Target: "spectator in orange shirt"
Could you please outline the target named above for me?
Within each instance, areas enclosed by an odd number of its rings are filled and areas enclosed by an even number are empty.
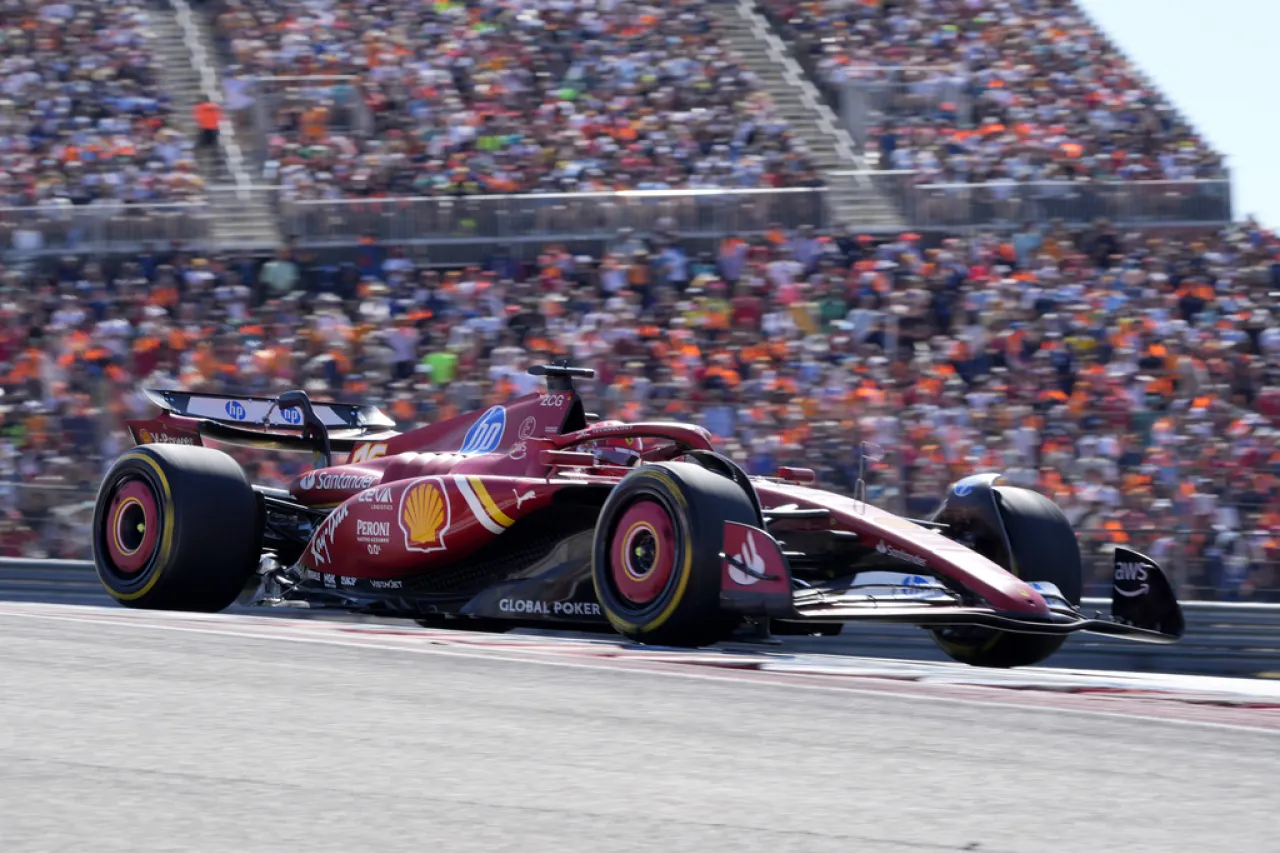
[[[219,138],[219,126],[223,116],[221,107],[211,99],[207,98],[194,107],[193,111],[195,120],[199,129],[199,138],[198,145],[202,148],[212,148],[216,146]]]

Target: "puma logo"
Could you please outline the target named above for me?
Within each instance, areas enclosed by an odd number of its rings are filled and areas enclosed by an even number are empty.
[[[517,489],[513,489],[513,494],[515,495],[516,503],[516,508],[519,509],[524,501],[536,497],[536,493],[532,490],[530,490],[521,495]]]

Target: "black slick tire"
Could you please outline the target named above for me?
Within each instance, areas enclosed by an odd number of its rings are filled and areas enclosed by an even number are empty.
[[[756,525],[757,513],[750,499],[735,481],[690,462],[669,462],[646,465],[628,474],[614,489],[601,510],[593,542],[592,575],[597,599],[610,624],[624,637],[639,643],[686,647],[706,646],[727,638],[739,620],[721,610],[719,602],[722,570],[721,551],[725,521]]]
[[[98,576],[109,594],[121,604],[130,608],[207,612],[221,612],[236,600],[253,574],[260,554],[261,526],[258,500],[240,465],[224,452],[204,447],[147,444],[136,447],[116,460],[99,488],[93,520],[93,555]]]
[[[1079,606],[1083,589],[1083,566],[1078,542],[1069,521],[1054,502],[1041,494],[1027,489],[1000,486],[994,489],[998,508],[1007,532],[1011,553],[1010,565],[1004,567],[1023,581],[1053,583],[1071,604]],[[935,642],[952,659],[973,666],[995,668],[1009,668],[1033,665],[1045,661],[1066,642],[1066,636],[1039,635],[967,627],[932,631]]]

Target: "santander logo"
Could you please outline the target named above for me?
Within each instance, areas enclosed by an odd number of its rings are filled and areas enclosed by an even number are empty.
[[[736,557],[755,574],[763,575],[765,571],[765,561],[759,552],[755,542],[753,533],[748,531],[743,547]],[[733,582],[743,586],[749,586],[757,583],[760,579],[730,562],[728,570],[730,578]]]
[[[919,566],[925,566],[927,561],[921,557],[899,549],[883,540],[881,540],[876,547],[877,552],[884,555]]]

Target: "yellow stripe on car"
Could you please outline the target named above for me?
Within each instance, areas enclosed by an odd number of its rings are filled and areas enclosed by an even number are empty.
[[[459,475],[453,475],[454,484],[466,502],[477,522],[492,534],[500,534],[513,524],[513,520],[500,510],[487,491],[479,478]]]
[[[501,510],[487,491],[480,477],[469,477],[468,480],[473,489],[487,513],[493,520],[503,527],[509,527],[515,522]]]

